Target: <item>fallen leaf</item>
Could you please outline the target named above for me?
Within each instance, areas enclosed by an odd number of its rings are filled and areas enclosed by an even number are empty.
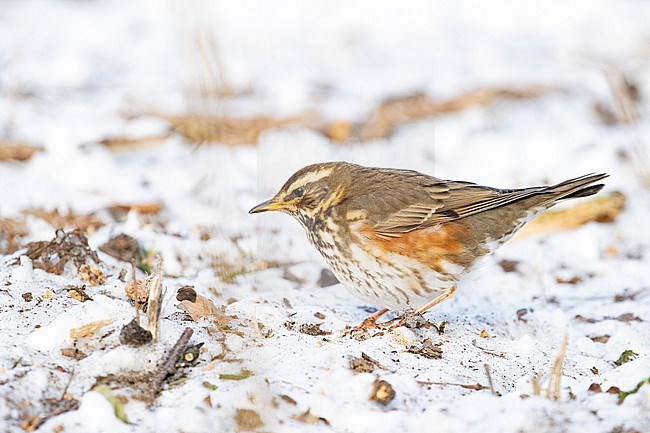
[[[575,285],[583,281],[582,277],[577,276],[573,276],[573,277],[567,279],[559,277],[556,278],[556,282],[559,284],[568,284]]]
[[[19,161],[28,161],[36,152],[44,150],[42,148],[33,146],[23,142],[15,141],[9,141],[4,139],[0,139],[0,162]]]
[[[264,424],[260,416],[256,411],[249,409],[236,409],[235,420],[239,428],[243,430],[253,430],[263,426]]]
[[[503,259],[498,263],[504,272],[509,273],[516,272],[518,271],[519,261],[515,260],[511,260]]]
[[[628,349],[621,353],[620,357],[613,363],[617,366],[620,366],[624,364],[634,360],[635,359],[639,356],[637,353],[632,350]]]
[[[303,423],[310,424],[314,424],[320,422],[324,423],[324,424],[329,426],[330,424],[328,420],[322,417],[317,417],[311,413],[309,408],[307,411],[300,414],[292,416],[293,419]]]
[[[35,431],[43,422],[44,420],[40,414],[36,415],[27,416],[20,425],[21,429],[27,432]]]
[[[128,424],[128,419],[125,412],[124,404],[123,400],[119,399],[120,396],[114,394],[112,389],[107,385],[103,384],[101,385],[95,386],[92,390],[97,392],[106,398],[113,407],[115,416],[123,422]]]
[[[85,289],[85,285],[79,287],[77,286],[68,286],[69,288],[67,292],[68,296],[71,298],[81,302],[85,302],[93,299],[86,293]]]
[[[490,336],[487,331],[483,329],[480,333],[479,335],[481,338],[488,339],[490,338]]]
[[[125,292],[128,298],[133,301],[136,301],[136,287],[137,289],[137,301],[141,307],[147,304],[148,299],[149,295],[149,289],[147,285],[147,281],[143,279],[136,279],[136,282],[130,281],[126,283],[125,288]]]
[[[237,374],[220,374],[219,373],[218,378],[224,380],[243,380],[253,376],[252,372],[244,369],[241,373]]]
[[[114,152],[121,152],[138,150],[161,146],[169,138],[169,134],[162,134],[164,135],[148,136],[136,138],[126,137],[109,137],[101,140],[99,143]]]
[[[352,357],[349,362],[349,369],[354,373],[370,373],[374,371],[375,365],[371,362],[367,360],[362,357]]]
[[[119,260],[131,263],[132,259],[137,262],[143,258],[145,254],[144,249],[141,247],[136,239],[126,234],[120,234],[113,237],[99,247],[99,250]]]
[[[148,330],[141,327],[134,317],[134,319],[128,323],[121,329],[120,334],[120,342],[125,345],[133,346],[134,347],[138,347],[148,343],[152,341],[153,337],[152,333]]]
[[[48,288],[38,297],[41,298],[43,300],[47,300],[52,299],[55,295],[55,293],[49,288]]]
[[[181,295],[181,300],[178,306],[179,309],[189,314],[193,321],[199,321],[202,317],[213,321],[221,328],[225,328],[228,324],[231,318],[225,314],[225,308],[223,307],[217,308],[213,301],[197,293],[192,289],[194,295],[190,296],[190,290],[186,287],[183,293],[179,292],[177,298]],[[194,303],[189,299],[194,298]]]
[[[82,264],[78,270],[78,274],[81,280],[88,282],[91,286],[95,286],[103,284],[107,280],[105,275],[99,268],[86,264]]]
[[[86,358],[88,355],[77,348],[72,347],[74,348],[62,348],[60,351],[62,355],[76,360],[80,360]]]
[[[638,316],[636,316],[632,313],[624,313],[614,319],[623,322],[628,322],[635,321],[642,322],[642,318],[641,320]]]
[[[297,402],[291,397],[287,395],[283,394],[279,396],[281,397],[280,398],[287,403],[293,405],[297,405]]]
[[[596,383],[593,383],[589,386],[588,391],[596,393],[602,393],[602,389],[600,384]]]
[[[205,388],[211,391],[214,391],[218,389],[218,387],[217,386],[213,384],[208,381],[203,381],[202,384]]]
[[[93,336],[98,330],[107,325],[113,323],[113,319],[106,319],[89,323],[80,327],[70,329],[69,334],[71,338],[76,339],[83,338],[87,338]]]

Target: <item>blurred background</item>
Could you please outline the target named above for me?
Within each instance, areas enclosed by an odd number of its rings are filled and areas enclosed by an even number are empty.
[[[626,433],[648,431],[646,379],[650,376],[648,278],[650,246],[650,1],[635,0],[458,1],[338,0],[0,0],[0,336],[0,421],[16,431],[62,431],[237,431],[264,426],[264,431],[421,431],[424,424],[448,432],[558,431],[573,423],[573,430]],[[427,316],[441,326],[397,332],[359,342],[338,333],[374,311],[341,288],[296,222],[284,214],[247,215],[249,208],[274,194],[294,171],[311,163],[331,160],[418,170],[435,176],[506,188],[553,183],[591,172],[609,172],[603,193],[538,217],[520,235],[488,260],[479,280]],[[134,316],[128,286],[133,258],[140,269],[150,273],[156,252],[164,257],[165,287],[160,344],[135,349],[121,345],[116,330]],[[188,325],[202,345],[199,365],[161,394],[153,411],[129,392],[144,382],[129,375],[149,370]],[[49,269],[22,256],[28,242],[53,240],[57,228],[81,228],[102,261],[95,274]],[[116,420],[112,407],[89,391],[103,375],[128,375],[120,396],[128,395],[129,426]],[[191,324],[178,308],[176,293],[195,289],[210,310]],[[72,340],[71,328],[105,318],[115,321],[102,337]],[[373,402],[380,376],[396,389],[388,402]],[[69,253],[54,241],[50,256],[57,261]],[[360,375],[350,361],[366,359]],[[49,405],[69,398],[65,408]]]
[[[274,193],[295,170],[311,162],[342,159],[364,164],[415,169],[444,178],[462,179],[502,187],[558,181],[587,172],[606,171],[614,175],[608,184],[633,195],[648,187],[648,101],[650,97],[650,3],[641,1],[505,2],[357,1],[139,1],[2,1],[0,9],[0,215],[7,218],[31,212],[24,236],[50,238],[53,229],[34,220],[54,211],[70,217],[134,210],[172,226],[169,232],[238,236],[266,225],[281,230],[289,221],[273,214],[261,220],[243,215],[250,206]],[[3,228],[4,251],[16,249],[21,232]],[[287,237],[306,243],[292,227]]]

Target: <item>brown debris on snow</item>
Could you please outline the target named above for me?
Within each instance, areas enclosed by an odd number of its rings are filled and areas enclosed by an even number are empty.
[[[109,319],[102,320],[93,322],[83,325],[79,327],[70,329],[69,333],[71,338],[75,339],[92,337],[96,333],[103,327],[112,323],[113,323],[113,320]]]
[[[122,261],[129,262],[133,260],[138,261],[143,254],[140,246],[135,238],[125,234],[119,234],[98,247],[99,250],[108,255]]]
[[[72,262],[77,269],[86,264],[92,263],[99,264],[101,263],[95,251],[90,248],[85,234],[79,228],[68,232],[61,230],[57,230],[55,238],[50,241],[44,241],[32,242],[27,245],[27,251],[25,255],[32,259],[34,268],[44,269],[44,271],[61,275],[67,262]]]
[[[532,86],[528,88],[517,89],[505,88],[487,88],[474,90],[446,100],[437,101],[422,93],[417,93],[393,97],[386,100],[362,122],[358,124],[338,121],[326,126],[323,132],[335,141],[343,142],[352,140],[365,141],[380,138],[385,138],[391,135],[397,127],[426,118],[461,111],[470,107],[485,106],[500,100],[518,100],[539,97],[553,89]]]
[[[131,281],[127,282],[125,286],[125,292],[128,298],[135,302],[137,298],[138,307],[143,311],[145,311],[148,300],[149,294],[149,289],[146,280],[140,279],[136,279],[135,282]]]
[[[0,162],[7,162],[26,161],[32,158],[35,153],[39,151],[43,151],[43,147],[36,147],[21,141],[10,141],[0,138]]]
[[[373,385],[373,389],[369,399],[377,402],[382,405],[386,406],[394,399],[396,394],[391,384],[384,380],[376,380]]]
[[[120,332],[120,341],[122,344],[137,347],[151,342],[153,337],[151,332],[141,327],[134,317],[134,319],[124,326]]]
[[[259,414],[255,411],[251,409],[237,409],[235,416],[235,421],[240,429],[246,431],[254,430],[265,425],[261,418]]]
[[[199,294],[190,286],[185,286],[179,289],[176,299],[180,301],[178,305],[179,309],[189,314],[193,321],[197,322],[202,318],[206,318],[216,323],[219,328],[225,328],[228,324],[231,318],[225,312],[225,307],[216,307],[213,301]]]
[[[349,362],[349,369],[354,373],[370,373],[374,371],[375,365],[371,362],[362,357],[352,357]]]
[[[320,422],[324,423],[324,424],[329,426],[330,424],[328,420],[322,417],[319,417],[312,414],[309,408],[307,411],[297,415],[292,416],[293,419],[306,424],[314,424]]]
[[[441,343],[434,344],[430,339],[425,339],[420,346],[412,346],[408,348],[408,352],[421,356],[428,359],[441,359],[443,352],[441,348]]]
[[[16,251],[20,248],[20,243],[21,239],[29,234],[29,230],[27,224],[24,219],[0,218],[0,254],[10,254]]]
[[[60,213],[58,209],[50,211],[40,208],[38,209],[30,209],[22,211],[23,214],[35,216],[44,220],[55,229],[79,229],[88,234],[91,234],[106,224],[94,214],[78,214],[68,208],[67,213]]]
[[[88,282],[91,286],[95,286],[103,284],[105,282],[106,278],[105,274],[98,268],[87,264],[82,264],[78,270],[78,274],[81,280]]]
[[[120,136],[114,137],[108,137],[99,141],[99,143],[115,153],[131,151],[162,146],[170,136],[170,134],[161,134],[163,135],[158,135],[139,137],[136,138]]]

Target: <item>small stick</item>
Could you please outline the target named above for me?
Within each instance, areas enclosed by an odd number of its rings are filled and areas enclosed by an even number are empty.
[[[476,340],[472,340],[472,345],[481,350],[485,353],[502,358],[506,358],[505,353],[499,353],[489,349],[482,347],[476,343]]]
[[[254,316],[250,319],[252,327],[254,331],[255,335],[254,339],[257,346],[260,347],[262,346],[262,336],[258,322],[256,316],[256,310],[254,310],[253,315]]]
[[[486,363],[484,363],[484,367],[488,381],[490,390],[491,390],[491,393],[496,395],[498,393],[496,393],[493,385],[493,381],[491,375],[489,365]]]
[[[160,391],[160,388],[166,377],[172,374],[176,371],[176,363],[180,356],[182,351],[186,348],[189,341],[194,331],[191,328],[187,327],[183,332],[176,343],[169,352],[153,379],[153,389],[156,394]]]
[[[132,259],[131,263],[132,265],[133,280],[134,294],[135,299],[134,304],[136,312],[135,313],[135,320],[138,325],[140,325],[140,315],[139,302],[140,300],[138,286],[137,282],[136,273],[135,259]]]
[[[541,388],[538,377],[535,373],[531,379],[531,384],[533,391],[533,395],[537,396],[541,396]]]
[[[441,382],[419,381],[417,381],[418,384],[425,385],[456,386],[461,387],[465,389],[477,390],[478,391],[490,388],[489,387],[482,385],[478,383],[472,385],[455,383]]]
[[[73,379],[74,375],[74,370],[72,370],[69,375],[69,377],[65,387],[64,388],[61,396],[59,400],[63,400],[68,391],[70,385]]]
[[[378,361],[374,359],[365,353],[366,352],[361,352],[361,357],[365,360],[372,363],[374,365],[379,368],[383,370],[388,370],[388,368],[383,365]]]

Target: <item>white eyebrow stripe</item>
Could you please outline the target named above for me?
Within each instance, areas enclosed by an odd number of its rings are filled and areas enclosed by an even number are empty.
[[[330,175],[333,169],[331,168],[324,168],[317,171],[307,173],[292,183],[288,189],[289,192],[293,191],[297,187],[308,185],[306,184],[317,181],[322,179]]]

